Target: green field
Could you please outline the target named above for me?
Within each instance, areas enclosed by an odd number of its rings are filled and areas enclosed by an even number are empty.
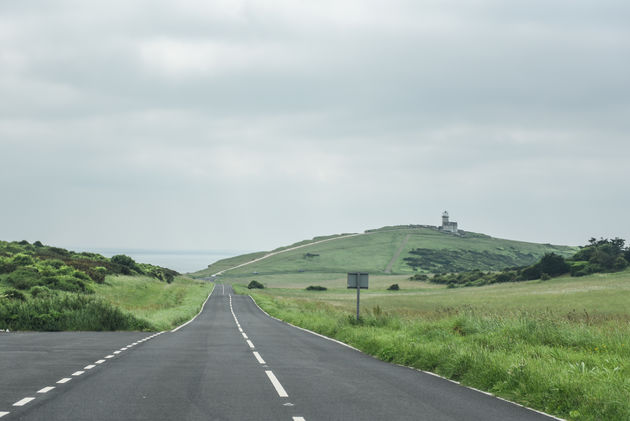
[[[464,269],[472,269],[497,270],[505,267],[531,264],[546,253],[553,252],[567,256],[575,252],[575,247],[547,245],[499,239],[476,233],[466,233],[462,236],[456,236],[429,228],[415,227],[399,227],[395,228],[376,230],[362,235],[343,237],[334,240],[280,253],[262,260],[242,267],[227,271],[223,276],[228,277],[237,277],[246,274],[317,273],[345,273],[349,271],[360,271],[383,274],[391,261],[391,274],[413,274],[415,270],[403,259],[414,256],[410,252],[415,249],[425,249],[437,251],[445,250],[456,255],[450,258]],[[238,265],[264,255],[264,253],[257,253],[220,261],[214,264],[210,268],[191,274],[195,277],[203,277]],[[396,253],[403,246],[400,255],[395,260]]]
[[[383,360],[430,371],[537,409],[572,420],[630,420],[630,274],[629,270],[617,273],[592,275],[578,278],[566,276],[551,279],[465,288],[447,288],[443,285],[407,280],[405,276],[370,276],[370,289],[361,291],[362,319],[360,323],[355,322],[356,290],[345,290],[345,274],[311,274],[307,273],[263,275],[254,278],[268,286],[263,290],[248,290],[244,287],[253,277],[247,276],[230,278],[240,293],[250,293],[266,311],[275,316],[350,344]],[[307,285],[325,285],[329,291],[305,291]],[[399,283],[401,291],[385,291],[393,283]]]
[[[190,319],[200,311],[203,302],[213,289],[213,283],[203,282],[180,276],[176,277],[172,283],[166,283],[144,276],[112,276],[106,278],[105,283],[96,286],[96,295],[104,300],[142,320],[146,320],[157,330],[168,330]]]

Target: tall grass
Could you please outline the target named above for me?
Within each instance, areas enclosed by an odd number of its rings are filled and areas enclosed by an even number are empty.
[[[80,294],[63,293],[57,295],[40,297],[24,300],[0,300],[0,328],[15,330],[30,330],[51,331],[74,330],[105,331],[122,330],[152,330],[153,326],[148,322],[123,311],[109,303],[103,300]]]
[[[273,316],[342,341],[383,360],[437,373],[443,376],[540,410],[573,420],[630,420],[630,325],[624,320],[602,320],[595,324],[589,319],[579,318],[570,320],[552,312],[484,313],[472,310],[437,312],[426,318],[408,318],[384,311],[377,305],[366,312],[358,323],[352,315],[327,303],[291,298],[272,297],[266,293],[250,293],[262,307]]]

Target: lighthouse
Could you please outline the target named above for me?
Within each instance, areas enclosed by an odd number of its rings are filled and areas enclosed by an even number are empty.
[[[447,211],[445,210],[442,215],[442,226],[439,228],[443,231],[457,234],[458,232],[458,227],[457,222],[453,222],[449,221],[449,215]]]

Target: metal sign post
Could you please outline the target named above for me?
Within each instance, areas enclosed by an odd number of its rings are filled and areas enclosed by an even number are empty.
[[[347,289],[357,288],[357,321],[359,321],[360,313],[360,289],[368,289],[368,273],[354,272],[356,273],[347,273]]]

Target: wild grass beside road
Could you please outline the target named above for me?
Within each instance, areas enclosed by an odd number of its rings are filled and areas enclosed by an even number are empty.
[[[423,288],[424,283],[417,283],[417,290],[399,293],[369,290],[362,294],[362,322],[354,322],[354,291],[337,290],[318,292],[293,289],[270,289],[249,292],[264,309],[274,316],[350,344],[380,359],[433,372],[516,402],[571,420],[629,420],[630,413],[630,271],[576,278],[560,278],[545,282],[535,281],[456,290],[443,288]]]
[[[212,291],[213,283],[199,281],[180,276],[176,277],[173,282],[169,284],[144,276],[112,276],[107,278],[104,284],[96,286],[96,294],[106,301],[142,320],[146,320],[155,330],[165,330],[170,329],[194,317],[199,311],[208,294]]]

